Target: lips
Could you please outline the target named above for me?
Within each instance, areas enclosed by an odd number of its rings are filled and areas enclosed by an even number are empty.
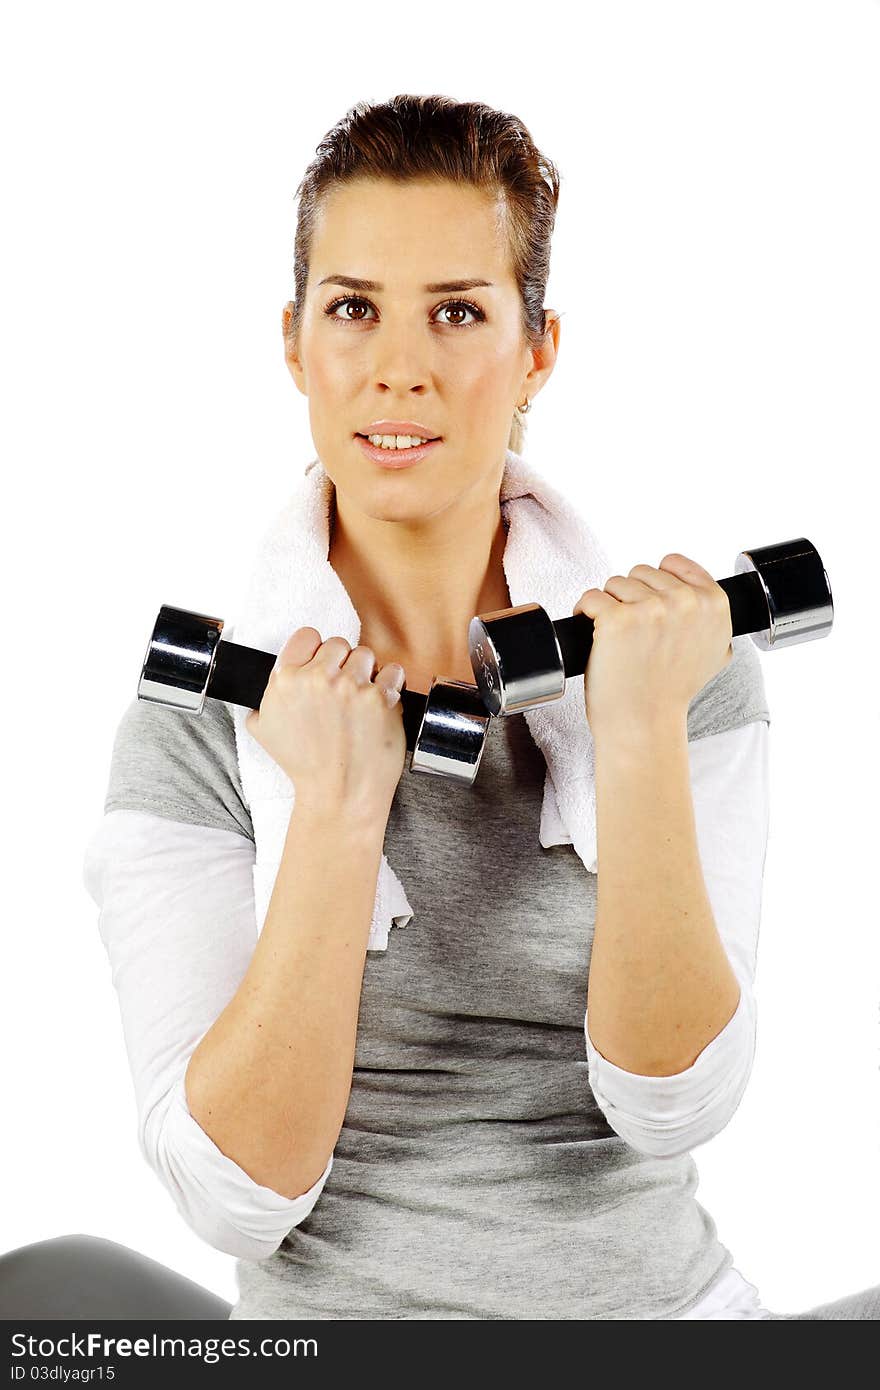
[[[442,442],[440,437],[425,441],[417,445],[404,448],[387,448],[373,445],[368,437],[358,434],[356,437],[365,456],[385,471],[392,471],[404,469],[414,466],[430,455],[433,444]]]
[[[362,433],[368,438],[371,434],[416,436],[431,440],[440,436],[430,436],[430,427],[425,425],[422,421],[401,418],[396,420],[389,417],[379,417],[369,423]]]
[[[422,436],[410,434],[403,429],[398,431],[377,431],[373,433],[384,434],[384,433],[406,435],[409,437],[415,437],[422,438]],[[430,442],[442,438],[441,436],[431,436],[433,437],[424,436],[424,442]],[[357,432],[355,437],[368,439],[369,435]]]

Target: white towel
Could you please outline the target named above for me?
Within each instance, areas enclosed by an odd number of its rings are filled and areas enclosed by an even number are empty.
[[[329,562],[330,512],[334,486],[318,457],[309,462],[294,494],[264,534],[252,570],[244,604],[235,623],[224,628],[224,636],[242,644],[277,653],[295,629],[312,625],[324,639],[342,635],[354,648],[359,642],[361,621],[342,582]],[[508,533],[502,562],[513,606],[537,601],[553,620],[569,616],[586,588],[603,588],[610,574],[609,564],[593,533],[571,503],[528,466],[522,456],[507,449],[499,502]],[[596,813],[593,740],[585,715],[582,679],[568,679],[563,697],[510,717],[524,717],[547,765],[538,840],[543,847],[571,843],[589,872],[597,873]],[[234,705],[235,736],[243,791],[251,811],[256,845],[254,880],[257,927],[262,929],[281,858],[295,796],[294,783],[245,728],[246,708]],[[382,853],[367,950],[385,950],[391,926],[405,927],[414,916],[403,885]],[[401,775],[430,775],[409,772],[407,763]]]

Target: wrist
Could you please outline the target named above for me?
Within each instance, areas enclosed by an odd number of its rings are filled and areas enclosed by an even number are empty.
[[[371,847],[383,843],[390,807],[384,810],[377,808],[361,808],[347,802],[327,802],[296,795],[288,827],[289,831],[294,825],[307,826],[314,831],[332,834],[334,838]]]
[[[622,755],[649,756],[659,749],[687,743],[688,727],[687,723],[688,708],[667,707],[638,718],[622,718],[599,729],[592,729],[595,750]]]

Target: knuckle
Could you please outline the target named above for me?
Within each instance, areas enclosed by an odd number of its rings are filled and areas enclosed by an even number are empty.
[[[681,607],[687,612],[692,613],[696,611],[700,605],[700,596],[698,591],[690,585],[681,585],[676,594],[676,600]]]
[[[335,665],[322,662],[316,662],[303,669],[302,675],[312,687],[324,689],[333,682],[333,672],[338,673],[338,669]]]

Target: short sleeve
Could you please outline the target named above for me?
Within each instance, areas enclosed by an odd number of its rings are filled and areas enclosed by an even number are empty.
[[[207,698],[200,714],[169,708],[137,697],[124,712],[115,734],[104,811],[136,810],[191,824],[229,830],[254,841],[253,824],[241,784],[232,711],[225,701]]]
[[[710,735],[743,726],[757,720],[765,720],[769,725],[770,717],[764,681],[761,656],[749,634],[740,634],[732,639],[733,654],[729,663],[713,676],[690,702],[687,719],[688,742]]]

